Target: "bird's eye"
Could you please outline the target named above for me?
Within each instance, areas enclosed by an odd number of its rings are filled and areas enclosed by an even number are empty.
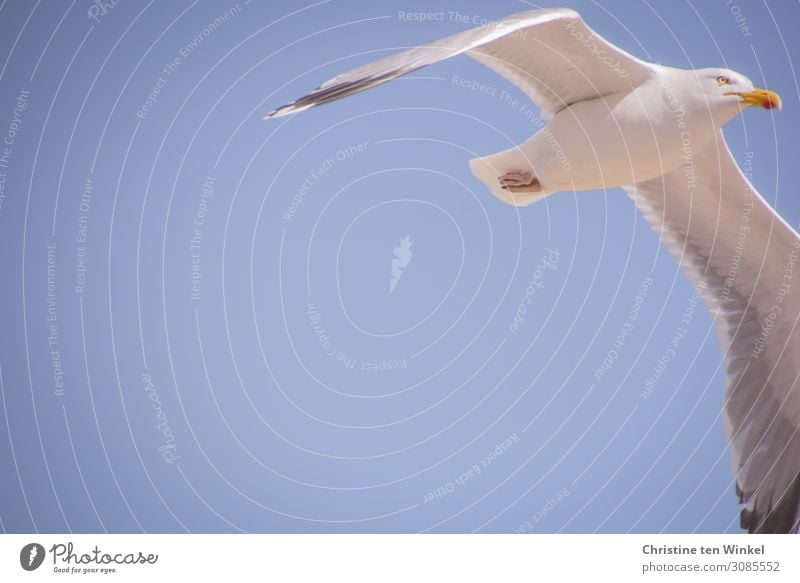
[[[715,79],[719,85],[729,85],[733,82],[727,77],[723,76],[719,76]]]

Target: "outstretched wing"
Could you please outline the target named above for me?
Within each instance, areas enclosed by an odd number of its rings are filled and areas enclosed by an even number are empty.
[[[543,117],[548,118],[565,107],[575,102],[631,89],[646,80],[655,71],[655,66],[635,58],[594,33],[582,20],[577,12],[567,9],[545,9],[519,13],[377,61],[331,79],[309,94],[268,114],[266,118],[282,116],[342,98],[459,54],[464,53],[495,71],[525,91],[540,108]]]
[[[693,168],[681,167],[659,178],[627,188],[630,195],[702,295],[715,320],[727,366],[727,386],[724,414],[740,501],[745,504],[741,517],[742,527],[751,532],[791,532],[800,522],[800,253],[800,236],[773,211],[740,171],[721,134],[689,162]]]

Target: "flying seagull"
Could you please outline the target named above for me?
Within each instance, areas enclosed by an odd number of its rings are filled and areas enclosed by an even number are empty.
[[[377,61],[329,80],[309,94],[270,113],[267,117],[283,116],[356,93],[463,52],[515,84],[534,101],[549,124],[519,146],[469,162],[471,170],[499,200],[523,207],[556,192],[623,187],[646,217],[700,294],[714,318],[728,372],[724,416],[740,503],[742,527],[753,533],[794,532],[800,521],[800,330],[796,331],[800,315],[800,261],[800,236],[767,204],[738,167],[720,129],[749,105],[778,110],[782,102],[775,92],[757,88],[743,75],[727,69],[684,70],[645,62],[616,47],[592,31],[575,11],[564,9],[526,11]]]

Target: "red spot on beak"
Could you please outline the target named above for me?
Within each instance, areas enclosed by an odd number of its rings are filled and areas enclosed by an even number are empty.
[[[775,100],[772,96],[768,96],[764,102],[763,107],[767,109],[771,109],[780,108],[781,104],[780,100]]]

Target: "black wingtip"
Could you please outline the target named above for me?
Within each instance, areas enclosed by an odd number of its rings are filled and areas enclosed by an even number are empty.
[[[262,120],[267,120],[287,115],[294,111],[292,105],[286,105],[278,108],[270,112],[263,116]]]
[[[750,509],[743,509],[740,518],[741,527],[751,533],[765,534],[772,533],[796,533],[800,525],[797,519],[800,502],[800,472],[795,477],[790,486],[774,505],[770,505],[765,509],[759,508],[755,505]],[[737,484],[737,493],[741,492]]]

